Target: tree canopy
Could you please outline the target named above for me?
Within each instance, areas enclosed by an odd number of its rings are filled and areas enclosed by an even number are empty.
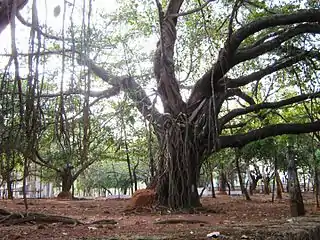
[[[76,121],[80,112],[82,124],[78,130],[73,129],[82,139],[79,148],[83,160],[89,158],[94,116],[98,118],[111,109],[113,101],[126,101],[139,112],[139,122],[148,121],[158,141],[160,151],[156,167],[157,189],[160,203],[175,208],[199,205],[199,197],[196,188],[202,163],[213,153],[225,148],[242,147],[251,142],[278,135],[316,132],[320,130],[319,109],[319,55],[320,11],[318,1],[278,1],[216,1],[156,0],[152,1],[118,1],[114,12],[99,7],[100,1],[66,2],[52,9],[54,17],[61,20],[61,26],[55,32],[45,20],[40,18],[40,12],[36,1],[29,1],[30,12],[25,6],[23,15],[18,12],[28,1],[8,1],[8,5],[0,7],[0,32],[10,21],[11,37],[11,53],[3,56],[7,58],[9,68],[3,68],[3,83],[8,83],[2,89],[4,96],[16,96],[20,110],[11,112],[11,116],[19,114],[23,149],[26,158],[34,158],[44,131],[50,118],[55,122],[56,134],[60,142],[68,145],[69,126]],[[30,31],[28,52],[20,52],[16,30],[17,22],[13,16],[17,16],[20,23]],[[155,43],[151,49],[148,43]],[[10,81],[15,83],[9,88]]]

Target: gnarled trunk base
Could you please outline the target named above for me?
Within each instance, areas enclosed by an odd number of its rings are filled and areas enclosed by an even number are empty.
[[[193,136],[190,135],[191,130],[180,129],[180,126],[175,125],[170,128],[163,139],[163,154],[160,159],[159,163],[157,177],[158,175],[156,191],[157,195],[157,200],[160,205],[166,206],[172,209],[187,209],[201,206],[199,194],[197,189],[197,185],[200,173],[200,168],[201,166],[199,158],[201,155],[197,146],[194,142]],[[187,134],[187,136],[183,135]]]

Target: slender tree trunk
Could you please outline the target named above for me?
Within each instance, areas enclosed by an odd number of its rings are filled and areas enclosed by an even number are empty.
[[[279,175],[278,171],[275,171],[275,176],[277,188],[277,193],[276,198],[278,199],[282,199],[282,192],[284,192],[283,186]]]
[[[305,214],[305,212],[303,200],[298,179],[296,166],[294,158],[291,147],[288,147],[288,162],[289,160],[288,167],[288,179],[290,198],[290,208],[291,216],[294,217],[301,216]]]
[[[239,166],[239,161],[240,155],[239,150],[236,150],[236,165],[239,181],[241,189],[242,194],[244,194],[244,195],[246,199],[246,200],[250,201],[251,199],[249,195],[247,190],[244,185],[241,173],[240,164]]]
[[[213,171],[210,171],[210,178],[212,193],[212,198],[215,198],[216,197],[215,194],[214,184]]]
[[[268,176],[264,176],[263,179],[264,184],[263,189],[264,194],[269,195],[270,193],[270,185],[269,187],[270,183],[270,180]]]
[[[235,191],[235,180],[236,176],[233,172],[231,175],[230,182],[230,187],[232,191]]]
[[[204,186],[201,191],[199,195],[200,199],[202,197],[204,192],[206,188],[206,186]]]
[[[135,170],[133,170],[133,179],[134,187],[134,191],[137,191],[138,190],[137,175]]]
[[[277,162],[277,154],[275,154],[274,159],[274,175],[273,179],[272,192],[272,202],[274,202],[275,190],[275,188],[277,180],[276,181],[277,177],[277,167],[278,169]],[[277,194],[278,192],[278,186],[277,188]]]
[[[124,128],[125,140],[125,145],[126,157],[128,169],[129,176],[130,180],[130,185],[131,193],[132,195],[134,191],[133,190],[133,177],[131,167],[131,159],[130,159],[128,146],[127,139],[126,131]]]
[[[7,198],[12,200],[13,198],[12,181],[13,183],[11,174],[12,173],[13,169],[12,163],[14,159],[13,158],[14,156],[8,152],[6,154],[5,161],[6,159],[5,173],[5,179],[7,187]]]
[[[23,174],[23,197],[25,209],[28,210],[27,191],[27,185],[28,169],[28,157],[26,156],[24,156]]]
[[[226,175],[224,171],[222,170],[221,169],[219,176],[219,189],[218,189],[221,195],[222,194],[226,194],[228,184]]]
[[[312,143],[312,150],[314,166],[314,186],[316,201],[316,205],[318,209],[320,207],[319,202],[319,192],[320,188],[319,183],[319,172],[318,163],[316,157],[315,149],[314,144],[314,136],[313,134]],[[309,183],[308,186],[309,188]]]
[[[318,209],[320,207],[319,202],[319,177],[318,168],[319,167],[315,166],[315,172],[314,179],[315,185],[314,183],[315,189],[316,205]]]
[[[272,204],[274,202],[275,190],[276,180],[274,175],[274,177],[272,183]]]
[[[136,164],[134,165],[132,173],[133,176],[134,190],[135,191],[139,190],[138,189],[137,175],[136,170],[137,172],[137,168],[139,165],[139,159],[138,159]]]
[[[305,173],[303,170],[302,174],[303,182],[303,187],[305,193],[306,191],[306,182]]]
[[[253,192],[256,190],[257,186],[259,180],[262,179],[262,176],[258,176],[256,177],[252,174],[250,174],[251,180],[249,188],[250,194],[251,195],[253,195]]]
[[[6,174],[9,175],[9,178],[7,175],[6,185],[7,183],[7,198],[13,200],[13,195],[12,184],[11,177],[10,179],[10,174]]]

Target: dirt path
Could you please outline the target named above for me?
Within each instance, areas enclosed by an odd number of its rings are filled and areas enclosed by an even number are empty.
[[[30,223],[19,225],[14,225],[8,226],[0,225],[0,239],[72,239],[109,239],[111,236],[114,239],[126,239],[139,236],[149,236],[149,239],[161,239],[161,237],[166,237],[166,239],[206,239],[207,233],[218,230],[225,235],[231,234],[231,226],[234,230],[236,225],[253,225],[257,226],[272,225],[277,225],[277,221],[286,221],[290,219],[289,214],[289,205],[287,199],[282,200],[278,200],[274,203],[270,203],[271,196],[256,195],[251,202],[246,201],[241,197],[218,196],[216,199],[208,198],[203,198],[202,202],[206,210],[205,212],[172,214],[168,212],[164,213],[157,212],[153,213],[132,213],[128,214],[123,211],[128,204],[128,200],[101,200],[66,201],[48,200],[29,200],[30,207],[29,211],[50,214],[54,214],[76,218],[84,223],[90,223],[97,220],[108,219],[114,219],[118,224],[104,224],[64,225],[60,223],[42,224],[34,224]],[[24,207],[22,199],[12,201],[8,200],[0,200],[0,208],[15,212],[24,211]],[[305,198],[307,213],[308,215],[317,214],[312,199],[312,194],[308,194]],[[172,224],[155,224],[156,222],[171,219]],[[185,222],[178,222],[180,218]]]

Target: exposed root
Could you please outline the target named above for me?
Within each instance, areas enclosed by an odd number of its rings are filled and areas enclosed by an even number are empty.
[[[91,222],[90,224],[117,224],[118,222],[112,219],[102,219],[104,220],[99,220]]]
[[[7,215],[9,215],[12,214],[8,211],[4,209],[0,209],[0,216]]]
[[[209,224],[209,222],[201,220],[193,219],[166,219],[168,220],[163,220],[154,222],[154,224],[184,224],[182,223],[189,224],[195,224],[200,223],[205,224]]]
[[[123,211],[125,215],[127,215],[134,214],[134,215],[146,213],[154,213],[157,211],[152,207],[128,207],[124,210]]]
[[[84,223],[76,219],[68,217],[55,215],[49,215],[41,213],[12,213],[4,209],[0,209],[0,224],[7,225],[11,225],[29,223],[37,223],[35,224],[44,223],[54,223],[71,224],[75,225],[86,224],[117,224],[116,220],[111,219],[107,219],[95,221],[90,223]]]
[[[48,215],[40,213],[11,213],[3,209],[0,209],[0,224],[11,225],[26,223],[55,223],[59,222],[65,224],[73,224],[75,225],[82,224],[79,220],[68,217],[62,216],[52,215]]]

